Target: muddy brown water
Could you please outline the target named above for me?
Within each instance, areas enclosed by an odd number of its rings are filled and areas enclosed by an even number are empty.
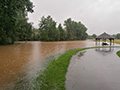
[[[55,42],[41,42],[37,41],[33,42],[26,42],[28,43],[22,42],[16,42],[15,44],[11,45],[0,46],[0,90],[15,90],[13,89],[20,90],[31,90],[32,86],[32,80],[38,75],[36,74],[42,67],[45,59],[44,58],[53,54],[61,53],[67,50],[78,48],[86,47],[90,46],[94,46],[95,45],[94,42],[90,41],[86,40],[88,41],[73,41]]]
[[[67,78],[66,83],[66,90],[120,90],[120,57],[117,56],[116,52],[120,50],[120,46],[119,48],[102,48],[90,49],[82,51],[73,56],[70,63],[66,77]]]

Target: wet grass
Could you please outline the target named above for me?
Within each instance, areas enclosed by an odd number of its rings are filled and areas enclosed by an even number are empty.
[[[91,47],[87,48],[84,48],[72,50],[66,52],[59,57],[58,58],[57,60],[52,60],[48,65],[44,71],[42,71],[42,72],[37,78],[35,81],[35,83],[34,90],[65,90],[65,83],[66,77],[65,77],[66,75],[68,66],[71,58],[73,54],[74,54],[82,50],[94,48],[95,47]]]
[[[120,39],[115,39],[114,42],[118,44],[120,44]]]
[[[120,58],[120,51],[118,51],[117,54]]]

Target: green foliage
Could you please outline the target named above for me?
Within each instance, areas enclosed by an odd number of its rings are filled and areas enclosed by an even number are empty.
[[[116,34],[111,35],[116,39],[120,39],[120,33],[118,33]]]
[[[67,32],[62,28],[61,24],[59,24],[58,29],[60,33],[60,41],[64,41],[67,40]]]
[[[88,39],[94,39],[98,36],[95,34],[91,35],[90,36],[89,34]]]
[[[55,32],[55,41],[60,41],[60,33],[59,29],[56,29]]]
[[[68,19],[64,22],[65,28],[67,32],[67,39],[70,40],[84,40],[88,37],[87,32],[86,34],[87,28],[80,22],[76,22],[71,20],[71,18]]]
[[[120,58],[120,51],[118,51],[117,54]]]
[[[120,33],[116,34],[115,38],[118,39],[120,39]]]
[[[21,17],[21,19],[19,16],[19,19],[17,23],[16,24],[16,28],[18,35],[18,40],[21,41],[26,41],[27,39],[27,41],[32,39],[33,37],[31,36],[35,33],[33,33],[32,23],[28,23],[26,18],[25,17]]]
[[[72,23],[71,18],[70,18],[65,21],[64,22],[65,28],[67,32],[67,39],[70,40],[74,40],[75,38],[75,32],[73,30],[73,21]]]
[[[56,27],[56,22],[50,17],[52,16],[49,16],[46,18],[43,16],[41,19],[39,26],[39,30],[40,40],[43,41],[58,41],[59,39],[59,32]]]
[[[27,16],[27,12],[33,12],[33,6],[32,2],[29,1],[31,0],[0,0],[0,44],[11,44],[18,40],[22,41],[27,40],[32,40],[49,41],[56,41],[73,40],[85,40],[87,38],[87,34],[86,32],[87,28],[80,22],[76,22],[71,20],[70,18],[66,20],[64,26],[65,24],[65,29],[63,29],[61,23],[58,27],[57,29],[56,25],[56,22],[49,16],[45,18],[44,15],[41,19],[41,20],[39,24],[39,28],[36,34],[36,30],[32,27],[32,23],[28,23],[28,18],[25,16]]]
[[[60,23],[57,29],[56,26],[56,22],[50,17],[52,16],[48,16],[46,19],[44,16],[41,18],[41,20],[39,24],[39,32],[40,40],[43,41],[58,41],[73,40],[84,40],[88,37],[87,32],[86,34],[87,28],[80,22],[76,22],[71,20],[71,18],[67,19],[64,23],[65,27],[65,29],[63,29],[61,24]]]
[[[31,40],[36,41],[37,41],[39,37],[38,33],[38,29],[37,29],[33,27],[32,29],[32,33]]]
[[[95,34],[93,34],[92,37],[95,38],[98,36]]]
[[[34,90],[65,90],[65,84],[66,76],[65,78],[67,70],[67,69],[71,58],[73,54],[77,53],[79,51],[87,49],[91,49],[89,48],[80,48],[82,49],[77,49],[68,51],[63,54],[56,60],[52,60],[46,68],[37,78],[35,83]],[[93,46],[92,48],[94,48]]]
[[[17,37],[18,34],[16,25],[19,20],[19,16],[22,15],[25,17],[28,11],[29,12],[33,12],[32,8],[33,8],[32,2],[31,2],[28,0],[0,0],[0,44],[9,44],[14,43],[14,41],[18,39],[18,35]]]

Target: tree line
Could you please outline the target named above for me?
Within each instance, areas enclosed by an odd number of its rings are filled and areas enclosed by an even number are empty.
[[[38,36],[40,41],[58,41],[73,40],[85,40],[87,38],[88,34],[86,33],[87,29],[81,22],[76,22],[72,20],[70,19],[72,18],[68,18],[68,19],[64,21],[64,29],[60,23],[57,28],[56,25],[57,23],[53,20],[51,16],[46,17],[45,19],[44,15],[41,19],[40,24],[39,22],[39,27],[37,36]]]
[[[111,35],[116,39],[120,39],[120,33],[118,33],[116,34]]]
[[[0,44],[4,45],[7,44],[11,44],[15,42],[16,41],[37,41],[35,40],[44,41],[57,41],[74,40],[84,40],[87,38],[88,34],[86,33],[87,29],[81,22],[78,22],[74,21],[70,18],[69,18],[66,20],[65,20],[63,25],[59,24],[57,27],[57,23],[53,20],[51,16],[44,17],[44,15],[41,19],[39,23],[39,28],[37,29],[33,27],[33,23],[28,23],[28,19],[27,16],[28,12],[33,13],[33,3],[29,0],[0,0]],[[63,27],[64,25],[64,29]]]

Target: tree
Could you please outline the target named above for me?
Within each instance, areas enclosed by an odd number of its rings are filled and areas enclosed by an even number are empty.
[[[64,22],[65,28],[67,32],[67,36],[68,40],[85,40],[88,36],[87,32],[86,34],[87,28],[80,22],[76,22],[71,20],[71,18],[70,18],[65,21]]]
[[[61,24],[59,24],[58,29],[60,33],[60,41],[64,41],[67,40],[67,35],[66,31],[62,28]]]
[[[58,38],[59,35],[59,32],[56,27],[56,22],[50,17],[52,16],[48,16],[46,19],[44,16],[41,18],[41,20],[39,24],[39,30],[40,40],[43,41],[58,41],[59,40],[59,36]]]
[[[27,12],[31,12],[32,14],[33,10],[33,6],[32,2],[31,2],[28,0],[0,0],[0,44],[9,44],[14,43],[14,41],[18,39],[18,34],[16,25],[19,21],[19,16],[21,16],[21,15],[25,17],[26,17],[27,13]]]
[[[38,29],[37,29],[33,27],[32,30],[32,36],[31,40],[34,41],[38,41],[39,40],[38,33]]]
[[[115,36],[116,39],[120,39],[120,33],[116,34],[116,38]]]
[[[23,41],[28,41],[32,40],[33,29],[32,28],[32,24],[30,23],[24,22],[26,23],[22,23],[22,27],[21,25],[19,32],[18,30],[18,40]]]
[[[95,34],[93,34],[92,37],[95,38],[98,36]]]
[[[68,18],[65,22],[64,20],[64,25],[67,32],[67,39],[70,40],[74,40],[75,38],[74,39],[75,34],[74,36],[75,33],[73,27],[73,23],[70,17],[69,20]]]

